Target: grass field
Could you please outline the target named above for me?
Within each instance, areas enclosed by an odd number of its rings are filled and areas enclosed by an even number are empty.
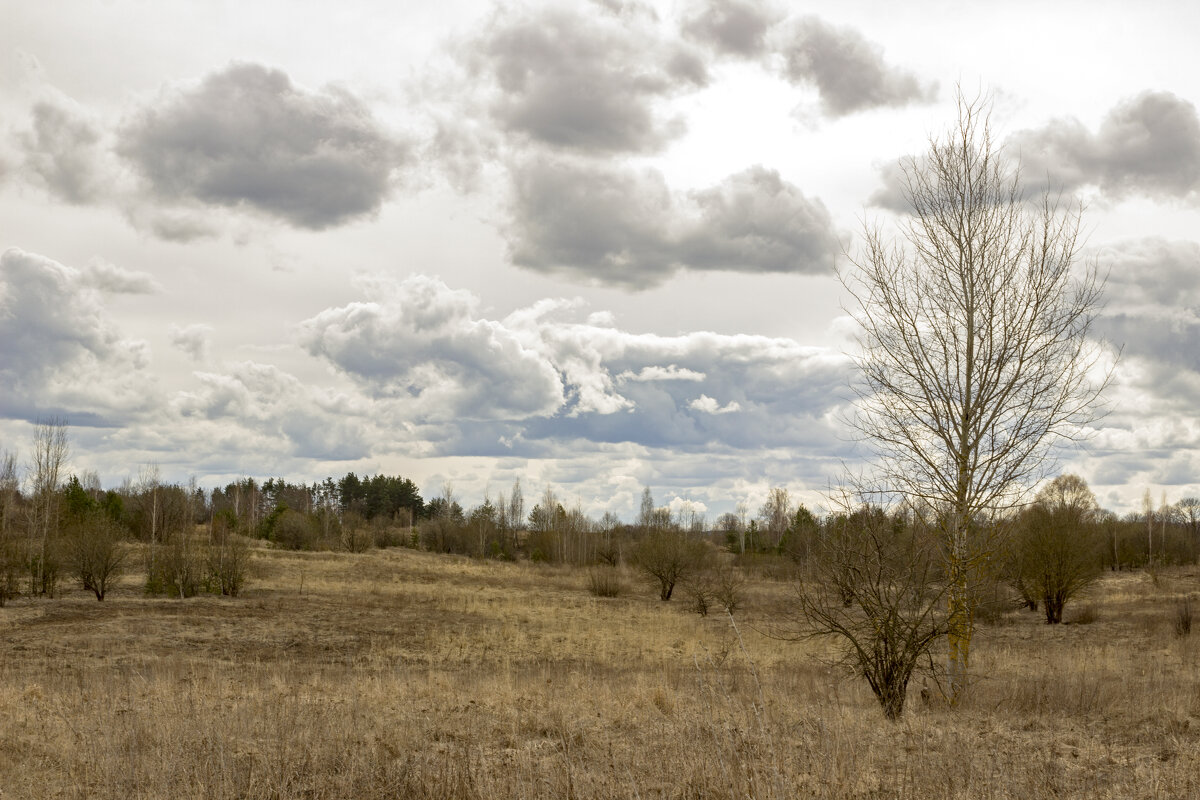
[[[1200,589],[1197,571],[1164,572],[1156,584],[1142,572],[1107,575],[1084,602],[1095,611],[1092,623],[1046,626],[1037,614],[1013,611],[975,635],[971,696],[959,710],[921,701],[914,686],[903,721],[887,723],[862,680],[821,658],[820,644],[782,641],[762,634],[789,604],[789,584],[756,578],[734,628],[728,617],[688,614],[683,598],[664,604],[631,573],[625,596],[604,600],[588,594],[586,571],[537,565],[471,561],[400,549],[359,554],[261,552],[244,597],[177,600],[141,596],[141,575],[130,574],[103,604],[77,589],[56,600],[19,599],[0,611],[0,798],[381,798],[385,797],[644,798],[1200,798],[1200,633],[1176,637],[1171,618],[1177,595]]]

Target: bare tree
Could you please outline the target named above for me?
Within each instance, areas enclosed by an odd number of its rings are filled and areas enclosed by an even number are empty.
[[[0,607],[19,593],[19,576],[22,560],[14,530],[14,524],[20,493],[20,480],[18,471],[16,454],[5,450],[0,456]]]
[[[933,507],[941,521],[949,586],[949,675],[952,701],[956,703],[965,687],[974,622],[967,583],[988,550],[972,551],[970,540],[981,524],[1017,503],[1052,465],[1053,450],[1095,416],[1099,394],[1107,380],[1092,378],[1105,352],[1087,338],[1100,304],[1104,282],[1093,265],[1079,265],[1080,212],[1047,195],[1034,205],[1025,198],[1019,171],[993,141],[989,128],[990,104],[984,99],[967,100],[959,93],[957,122],[943,138],[932,138],[926,155],[902,161],[903,191],[912,213],[899,223],[901,242],[891,243],[879,226],[865,226],[863,251],[850,259],[856,268],[843,276],[860,330],[858,402],[852,423],[877,454],[879,488]]]
[[[103,601],[109,590],[124,571],[126,552],[121,542],[121,527],[104,512],[92,512],[70,526],[66,542],[67,559],[69,567],[82,588],[93,592],[98,601]]]
[[[1039,492],[1033,505],[1023,512],[1018,530],[1013,572],[1022,594],[1030,600],[1041,600],[1047,624],[1061,623],[1064,605],[1093,583],[1100,575],[1102,567],[1097,521],[1099,510],[1095,497],[1084,481],[1074,474],[1058,476]]]
[[[692,537],[670,524],[656,524],[635,546],[632,553],[632,563],[657,584],[661,601],[669,601],[677,584],[685,580],[697,570],[705,566],[709,553],[706,543]]]
[[[896,720],[902,715],[910,679],[921,666],[933,667],[927,655],[946,632],[947,616],[943,608],[945,585],[940,578],[941,557],[936,535],[919,516],[890,515],[877,506],[864,505],[848,513],[836,515],[817,540],[798,588],[797,614],[787,629],[777,632],[782,638],[831,637],[840,642],[843,659],[867,680],[887,719]]]
[[[775,549],[779,546],[790,523],[794,508],[788,490],[784,487],[773,487],[770,491],[767,499],[762,506],[759,513],[759,518],[763,528],[766,532],[768,546]]]
[[[1178,511],[1189,531],[1189,546],[1192,560],[1195,564],[1200,556],[1200,498],[1194,497],[1184,497],[1176,504]]]
[[[60,499],[58,490],[69,451],[66,420],[55,417],[45,422],[39,422],[34,429],[34,449],[29,471],[31,485],[31,535],[37,538],[36,552],[31,553],[31,579],[35,593],[52,595],[57,579],[58,566],[55,550],[55,542],[60,522]]]

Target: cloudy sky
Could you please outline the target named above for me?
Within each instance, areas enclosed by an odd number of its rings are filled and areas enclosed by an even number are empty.
[[[1200,344],[1200,5],[1182,2],[909,2],[512,2],[83,2],[6,4],[0,36],[0,446],[28,457],[31,421],[59,414],[71,422],[72,468],[96,470],[108,486],[154,462],[165,477],[213,486],[240,475],[317,479],[346,472],[404,474],[433,497],[448,480],[469,504],[520,479],[530,495],[549,485],[587,511],[631,515],[643,485],[661,502],[690,499],[714,516],[745,500],[755,509],[773,484],[819,506],[819,492],[862,456],[838,421],[847,399],[851,334],[836,273],[857,246],[864,221],[890,226],[896,218],[895,164],[953,121],[955,84],[992,94],[994,130],[1036,186],[1049,181],[1086,201],[1087,254],[1110,273],[1102,334],[1124,349],[1104,417],[1085,446],[1063,453],[1063,468],[1083,474],[1109,509],[1134,510],[1148,487],[1157,498],[1200,494]]]

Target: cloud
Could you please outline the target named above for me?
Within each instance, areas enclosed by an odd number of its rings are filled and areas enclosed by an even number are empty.
[[[829,116],[838,117],[878,107],[894,107],[933,100],[937,86],[923,83],[914,75],[886,64],[880,47],[870,42],[854,29],[833,26],[813,16],[804,16],[779,26],[771,32],[772,49],[782,57],[781,73],[792,83],[800,85],[814,84],[819,93],[822,110]]]
[[[114,294],[154,294],[162,290],[161,285],[148,273],[126,269],[102,260],[96,259],[85,266],[81,272],[81,278],[86,284],[103,292]]]
[[[778,12],[764,4],[739,0],[709,0],[693,10],[684,20],[682,28],[685,35],[710,47],[719,53],[747,58],[753,58],[764,54],[766,49],[766,38],[769,31],[780,19]]]
[[[611,326],[596,326],[578,301],[544,300],[494,321],[480,316],[478,298],[425,276],[415,276],[397,284],[363,284],[373,299],[327,310],[302,324],[301,345],[352,378],[376,406],[419,427],[413,437],[426,442],[435,454],[548,457],[564,448],[596,448],[622,443],[686,450],[808,446],[816,454],[841,448],[833,412],[845,399],[850,364],[844,357],[820,348],[806,348],[789,339],[698,332],[671,337],[630,333]]]
[[[168,336],[171,345],[188,355],[192,360],[202,362],[207,360],[211,346],[211,326],[203,324],[193,324],[185,326],[170,324]]]
[[[32,129],[18,136],[18,143],[24,154],[25,173],[32,177],[52,195],[68,203],[79,205],[93,202],[100,195],[102,182],[99,166],[103,158],[100,129],[78,109],[69,108],[67,103],[42,101],[35,104],[32,110]]]
[[[439,280],[417,275],[396,286],[376,285],[380,299],[329,309],[302,323],[301,342],[311,355],[324,358],[368,389],[374,396],[391,398],[409,406],[422,418],[513,419],[554,412],[563,403],[563,387],[557,371],[502,324],[477,317],[478,300],[468,292],[452,290]]]
[[[405,163],[409,148],[385,129],[360,100],[344,89],[330,87],[314,92],[295,86],[286,73],[255,64],[236,63],[205,78],[199,85],[166,93],[158,102],[133,114],[118,131],[117,152],[131,164],[156,200],[186,207],[195,205],[252,210],[301,228],[321,230],[375,214],[390,192],[395,174]]]
[[[665,367],[654,365],[642,368],[638,373],[626,372],[617,376],[618,380],[623,381],[627,380],[640,382],[666,380],[681,380],[697,382],[702,381],[706,378],[705,373],[680,368],[673,363]]]
[[[734,400],[724,406],[720,405],[717,400],[706,395],[702,394],[700,397],[694,400],[689,404],[689,408],[709,414],[722,414],[733,413],[741,410],[741,405]]]
[[[1006,146],[1021,156],[1024,173],[1036,187],[1045,182],[1053,189],[1075,190],[1083,186],[1097,186],[1107,196],[1117,199],[1130,195],[1141,195],[1154,198],[1195,200],[1200,193],[1200,121],[1194,104],[1169,92],[1146,92],[1118,104],[1107,114],[1094,135],[1078,120],[1069,118],[1056,120],[1039,129],[1027,130],[1013,135]]]
[[[1168,368],[1193,372],[1200,376],[1200,325],[1200,243],[1147,238],[1119,243],[1102,251],[1101,258],[1109,265],[1108,306],[1097,322],[1097,331],[1116,344],[1124,346],[1126,355],[1146,358]]]
[[[657,106],[660,101],[705,85],[709,79],[702,59],[692,48],[661,33],[651,15],[625,12],[604,13],[603,9],[573,5],[536,8],[505,7],[478,36],[459,47],[473,83],[483,82],[492,90],[485,104],[492,119],[507,132],[548,146],[598,154],[655,152],[684,131],[680,119],[661,114]]]
[[[234,364],[228,373],[200,372],[194,374],[201,387],[195,391],[177,393],[172,403],[174,410],[184,419],[198,423],[221,423],[213,428],[228,433],[230,423],[266,439],[274,449],[281,439],[289,444],[291,453],[321,460],[354,460],[370,454],[369,426],[365,421],[369,416],[367,404],[350,395],[332,390],[305,386],[299,379],[273,365],[249,362]]]
[[[149,408],[158,394],[153,380],[147,373],[149,352],[145,342],[124,338],[105,310],[101,297],[87,273],[39,255],[12,248],[0,255],[0,342],[0,408],[4,417],[32,420],[47,413],[62,413],[76,424],[107,425]]]
[[[757,166],[731,176],[715,187],[685,194],[671,192],[660,172],[564,160],[527,159],[514,167],[512,221],[508,231],[513,264],[543,272],[566,273],[601,283],[641,289],[659,285],[681,269],[820,274],[832,272],[840,247],[828,212],[820,200],[811,200],[775,172]]]

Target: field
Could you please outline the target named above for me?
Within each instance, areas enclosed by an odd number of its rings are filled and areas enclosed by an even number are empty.
[[[952,710],[914,685],[903,721],[886,723],[864,682],[829,660],[820,643],[785,641],[763,635],[789,606],[789,583],[754,577],[736,617],[688,613],[685,597],[664,604],[632,573],[623,574],[629,591],[614,600],[591,596],[584,570],[469,560],[396,549],[355,555],[261,551],[243,597],[147,598],[140,593],[142,576],[131,573],[103,604],[75,588],[57,600],[20,599],[0,611],[0,798],[376,798],[391,797],[566,798],[1177,798],[1200,797],[1200,631],[1179,638],[1171,622],[1177,596],[1200,588],[1196,570],[1109,574],[1073,612],[1089,606],[1095,620],[1049,627],[1031,612],[1013,611],[978,632],[973,652],[974,685],[964,707]]]

